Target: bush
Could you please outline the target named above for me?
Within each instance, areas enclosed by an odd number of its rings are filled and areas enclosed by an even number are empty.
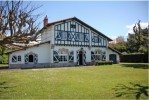
[[[112,65],[113,63],[113,61],[100,61],[95,63],[96,66],[101,65]]]
[[[8,62],[8,56],[6,55],[2,55],[4,56],[0,56],[0,64],[7,64]]]

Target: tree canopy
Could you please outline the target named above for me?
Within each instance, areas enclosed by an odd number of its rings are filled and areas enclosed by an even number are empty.
[[[138,24],[137,22],[133,28],[133,30],[135,34],[130,34],[128,35],[127,44],[129,52],[134,53],[132,52],[146,53],[148,52],[148,39],[149,41],[148,34],[148,28],[144,29],[142,29],[140,25],[140,21],[138,21]]]
[[[39,33],[39,23],[37,23],[37,20],[40,15],[41,14],[38,14],[34,15],[33,12],[42,6],[32,7],[31,6],[31,2],[27,3],[29,4],[24,4],[24,2],[22,1],[0,1],[0,46],[3,47],[7,47],[9,45],[13,45],[13,43],[24,43],[26,44],[30,42],[31,41],[36,41],[36,39]]]
[[[124,38],[121,36],[117,37],[116,40],[117,43],[115,44],[109,44],[109,46],[110,46],[122,53],[148,53],[148,39],[149,41],[148,32],[148,28],[142,29],[140,23],[140,19],[135,25],[133,28],[134,34],[130,34],[129,32],[127,41],[124,41]]]

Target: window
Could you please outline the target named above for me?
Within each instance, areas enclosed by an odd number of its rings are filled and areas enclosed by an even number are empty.
[[[61,39],[61,32],[57,32],[56,38],[54,39],[59,40]]]
[[[93,61],[95,61],[93,60],[98,61],[102,59],[101,56],[102,58],[101,54],[101,50],[96,50],[95,52],[91,51],[91,60]]]
[[[38,54],[32,53],[34,52],[30,52],[26,54],[25,53],[24,58],[25,64],[32,63],[36,63],[34,64],[38,63]]]
[[[19,55],[18,57],[18,61],[21,61],[21,56]]]
[[[61,40],[67,40],[67,32],[61,32]]]
[[[76,41],[84,41],[84,33],[76,33],[75,35],[76,39],[75,37]]]
[[[61,49],[57,50],[59,51],[53,51],[53,60],[55,63],[58,62],[67,62],[68,60],[68,49],[63,48]]]
[[[91,60],[95,60],[94,53],[95,52],[91,51]]]
[[[84,41],[84,34],[82,33],[79,34],[79,39],[80,41]]]
[[[98,54],[93,55],[95,56],[95,60],[101,60],[101,56],[102,55]]]
[[[64,62],[68,61],[67,55],[60,54],[59,57],[59,62]]]
[[[68,32],[68,40],[70,40],[71,41],[73,37],[72,33],[70,32]]]
[[[89,34],[85,34],[85,41],[88,42],[89,40]]]
[[[12,62],[17,62],[17,56],[12,56]]]
[[[72,24],[69,26],[72,28],[76,28],[76,25]]]

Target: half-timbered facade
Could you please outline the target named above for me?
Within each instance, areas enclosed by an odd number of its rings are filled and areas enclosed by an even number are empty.
[[[25,50],[21,50],[9,53],[9,63],[11,68],[18,66],[17,68],[22,67],[20,68],[29,67],[52,67],[69,66],[84,65],[88,65],[92,64],[97,61],[113,60],[115,64],[119,62],[119,52],[116,51],[108,46],[108,42],[112,40],[111,39],[105,35],[79,19],[75,17],[62,20],[50,23],[48,23],[48,20],[47,15],[44,20],[44,26],[42,30],[41,31],[41,44],[36,45]],[[45,59],[45,61],[41,61],[40,59]]]

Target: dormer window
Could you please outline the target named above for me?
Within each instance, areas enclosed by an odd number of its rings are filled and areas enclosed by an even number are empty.
[[[76,25],[72,24],[71,23],[70,28],[76,28]]]

